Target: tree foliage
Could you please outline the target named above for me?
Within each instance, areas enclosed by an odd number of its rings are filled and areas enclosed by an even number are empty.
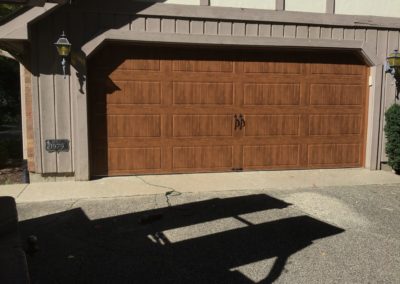
[[[15,124],[19,122],[20,118],[20,101],[19,78],[19,68],[18,63],[10,59],[6,58],[0,56],[0,126],[4,124]],[[15,11],[21,7],[20,5],[8,4],[0,4],[0,20],[11,14]]]
[[[385,134],[387,139],[386,148],[386,153],[388,156],[388,163],[396,172],[400,172],[400,105],[394,104],[386,111],[385,116],[386,121],[385,130]]]
[[[13,12],[19,8],[20,8],[20,5],[8,4],[0,4],[0,20]]]
[[[19,64],[15,61],[4,57],[0,57],[0,126],[6,124],[18,124],[20,120],[20,94],[19,71]]]

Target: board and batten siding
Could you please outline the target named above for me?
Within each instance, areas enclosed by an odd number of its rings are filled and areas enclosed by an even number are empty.
[[[363,41],[379,60],[378,66],[371,68],[372,82],[370,89],[370,108],[372,105],[381,107],[380,111],[370,109],[369,124],[379,124],[380,133],[369,133],[372,147],[369,152],[379,151],[366,165],[371,168],[380,168],[380,161],[386,161],[383,136],[383,113],[394,101],[395,86],[392,76],[384,73],[383,65],[388,54],[400,45],[399,30],[375,27],[351,25],[306,24],[306,19],[301,23],[292,23],[266,20],[230,17],[229,11],[238,9],[226,8],[222,16],[212,11],[205,17],[187,15],[176,5],[157,4],[152,8],[150,4],[146,7],[133,5],[128,11],[122,4],[120,9],[104,9],[100,4],[95,8],[86,3],[81,6],[65,6],[49,16],[36,22],[32,27],[32,53],[37,55],[32,59],[34,80],[32,80],[36,150],[36,172],[46,174],[80,172],[78,179],[86,180],[88,173],[88,163],[84,162],[88,154],[87,145],[87,105],[85,80],[81,80],[86,76],[85,70],[77,70],[71,65],[70,75],[63,79],[60,62],[53,44],[64,30],[76,50],[103,32],[111,29],[147,33],[155,37],[159,34],[211,35],[227,37],[291,39],[317,39],[332,40],[332,43],[346,40]],[[64,153],[49,153],[45,151],[45,139],[71,139],[71,151]],[[170,7],[169,15],[161,15],[159,7]],[[209,6],[204,9],[215,9]]]

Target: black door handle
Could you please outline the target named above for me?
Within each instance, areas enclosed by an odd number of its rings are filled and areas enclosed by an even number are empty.
[[[240,129],[243,129],[246,125],[246,123],[243,115],[241,113],[239,117],[240,119]]]

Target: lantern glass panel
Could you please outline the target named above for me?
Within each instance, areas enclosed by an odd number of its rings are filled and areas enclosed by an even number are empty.
[[[69,55],[70,51],[70,46],[68,45],[58,45],[57,48],[58,54],[63,57],[67,57]]]
[[[389,66],[393,68],[396,67],[400,67],[400,54],[396,49],[395,52],[392,53],[388,58],[388,62]]]

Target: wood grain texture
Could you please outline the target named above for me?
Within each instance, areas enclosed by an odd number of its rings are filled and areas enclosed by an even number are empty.
[[[110,53],[120,55],[103,60],[94,59],[91,63],[90,102],[92,167],[94,176],[152,173],[176,173],[228,171],[239,168],[246,170],[359,167],[363,165],[366,121],[367,67],[361,64],[353,53],[323,53],[303,51],[295,54],[284,51],[271,51],[267,53],[260,51],[176,48],[160,47],[120,46],[108,45],[97,56]]]

